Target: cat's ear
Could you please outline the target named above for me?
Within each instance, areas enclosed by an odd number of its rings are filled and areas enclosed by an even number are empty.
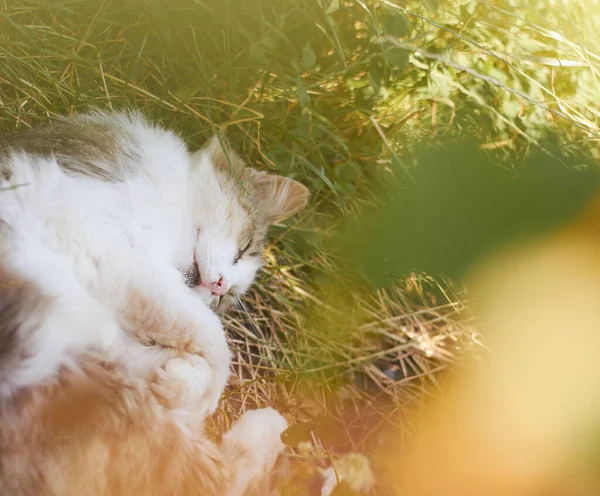
[[[216,168],[229,173],[238,174],[245,169],[245,165],[243,161],[232,149],[228,141],[224,135],[214,135],[206,144],[202,150],[203,153],[207,153],[211,159],[213,164]]]
[[[269,222],[274,223],[282,221],[297,213],[307,205],[310,195],[308,188],[296,181],[282,176],[269,174],[265,172],[249,169],[251,178],[255,188],[254,199],[260,205],[268,218]]]
[[[202,148],[212,156],[219,154],[223,154],[230,151],[230,148],[225,136],[215,134],[208,140]]]

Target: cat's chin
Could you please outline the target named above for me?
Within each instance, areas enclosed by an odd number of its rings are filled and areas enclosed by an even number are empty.
[[[200,297],[203,302],[210,306],[212,306],[217,299],[208,288],[199,285],[193,288],[194,293],[195,293]]]
[[[222,316],[232,305],[235,298],[231,293],[227,293],[221,296],[214,295],[208,288],[201,286],[197,286],[192,289],[200,298],[207,305],[218,314]]]

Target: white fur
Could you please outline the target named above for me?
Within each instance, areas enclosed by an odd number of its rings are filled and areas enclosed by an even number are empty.
[[[224,434],[222,441],[222,447],[227,457],[234,461],[235,466],[234,479],[228,492],[228,496],[242,496],[246,488],[257,482],[266,474],[270,473],[274,467],[277,459],[285,447],[280,438],[281,434],[288,426],[287,422],[278,412],[271,408],[265,408],[256,410],[247,411],[233,426],[229,431]]]
[[[28,325],[33,331],[26,336],[32,355],[1,385],[0,394],[10,394],[14,389],[37,383],[53,375],[61,364],[70,363],[80,353],[94,351],[129,358],[130,369],[146,372],[166,355],[163,351],[140,351],[139,345],[124,336],[117,318],[119,304],[123,299],[123,288],[139,287],[159,301],[171,315],[184,314],[202,324],[203,333],[193,337],[212,369],[213,381],[208,410],[214,410],[228,376],[230,356],[221,323],[207,305],[211,297],[210,292],[187,288],[178,269],[191,264],[195,256],[204,278],[222,274],[229,284],[238,286],[243,292],[252,282],[261,262],[245,259],[234,265],[233,260],[239,247],[223,214],[224,205],[231,200],[219,186],[214,168],[207,153],[189,154],[181,140],[172,133],[151,126],[136,116],[105,117],[96,113],[89,120],[118,119],[140,142],[141,157],[133,172],[121,182],[108,182],[65,172],[55,160],[18,154],[12,156],[12,178],[0,181],[0,215],[5,267],[37,285],[54,301],[40,325]]]

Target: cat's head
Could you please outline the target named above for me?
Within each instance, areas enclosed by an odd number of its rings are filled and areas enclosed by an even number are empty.
[[[309,190],[297,181],[284,177],[257,171],[245,165],[243,161],[230,150],[223,140],[215,136],[205,148],[192,154],[192,210],[196,229],[192,260],[183,270],[186,284],[191,287],[218,312],[222,313],[249,288],[263,262],[262,256],[268,228],[272,224],[285,220],[305,207],[309,198]]]

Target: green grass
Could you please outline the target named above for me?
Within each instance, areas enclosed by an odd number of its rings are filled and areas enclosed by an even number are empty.
[[[593,158],[599,158],[599,6],[597,1],[455,1],[219,0],[114,0],[4,0],[0,5],[0,129],[30,127],[53,117],[91,108],[139,108],[153,118],[179,131],[192,146],[199,146],[216,130],[223,130],[250,164],[301,180],[314,194],[309,208],[285,226],[276,226],[260,283],[246,300],[247,312],[232,313],[228,322],[236,357],[236,376],[216,425],[220,429],[241,411],[255,405],[275,404],[293,420],[305,419],[322,412],[343,420],[355,450],[368,449],[369,435],[391,411],[401,411],[418,397],[435,392],[439,375],[465,347],[473,354],[480,350],[476,333],[459,317],[466,299],[460,287],[419,273],[378,292],[352,279],[334,249],[336,227],[345,217],[356,215],[380,200],[382,185],[411,183],[413,164],[406,155],[422,143],[441,145],[463,136],[475,137],[508,173],[518,175],[518,159],[541,148],[544,132],[556,131],[565,149],[577,143]]]

